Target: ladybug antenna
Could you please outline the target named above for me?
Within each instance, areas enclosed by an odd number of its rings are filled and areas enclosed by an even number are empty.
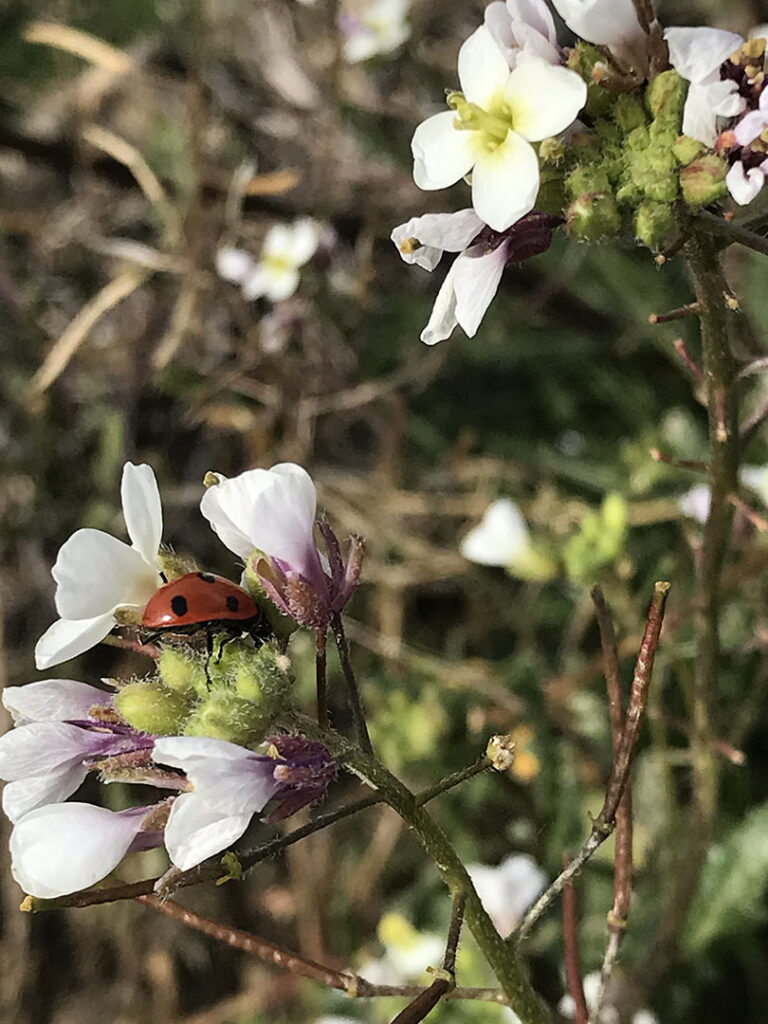
[[[160,570],[159,574],[164,584],[166,584],[168,581],[167,577],[164,571]]]

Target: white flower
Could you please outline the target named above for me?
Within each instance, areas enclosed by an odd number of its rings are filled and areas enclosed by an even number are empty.
[[[740,472],[740,476],[742,483],[756,493],[764,504],[768,505],[768,466],[744,466]]]
[[[126,463],[122,473],[121,494],[123,513],[131,546],[99,530],[83,529],[76,531],[60,549],[52,573],[57,585],[55,600],[60,617],[43,635],[35,646],[36,668],[45,669],[83,653],[101,641],[117,623],[115,613],[118,608],[142,609],[162,583],[158,554],[162,533],[162,509],[154,473],[149,466]]]
[[[482,255],[474,255],[471,250],[462,253],[456,258],[444,280],[436,298],[429,320],[420,337],[425,344],[432,345],[449,338],[456,326],[461,326],[468,338],[474,336],[498,288],[507,260],[507,245],[503,243]]]
[[[339,16],[339,26],[344,36],[343,52],[344,59],[349,63],[358,63],[380,54],[388,53],[396,49],[410,37],[410,30],[407,20],[409,0],[358,0],[357,4],[349,3]]]
[[[41,898],[53,898],[83,889],[99,881],[111,872],[131,849],[147,849],[161,844],[163,838],[156,833],[142,832],[143,822],[155,807],[140,807],[118,812],[87,804],[74,802],[51,804],[32,811],[19,820],[12,831],[10,842],[13,876],[26,893]]]
[[[460,252],[468,247],[471,242],[485,226],[472,208],[450,213],[428,214],[419,217],[415,217],[393,229],[390,236],[405,263],[416,264],[430,271],[436,267],[440,260],[444,251],[453,252]]]
[[[571,30],[583,40],[621,51],[642,40],[644,33],[638,21],[633,0],[553,0],[553,5]]]
[[[709,146],[713,146],[717,137],[717,117],[734,117],[745,109],[745,99],[738,94],[737,82],[720,79],[720,67],[728,57],[742,46],[743,38],[731,32],[704,27],[698,28],[672,28],[665,30],[664,37],[669,46],[670,62],[680,75],[691,83],[686,98],[682,127],[683,133]]]
[[[178,796],[174,801],[165,830],[165,845],[174,864],[183,871],[227,848],[244,833],[252,817],[264,809],[269,802],[279,796],[284,799],[291,813],[322,795],[335,772],[326,748],[321,744],[294,737],[277,737],[263,746],[264,754],[222,740],[200,737],[162,737],[155,741],[153,757],[156,762],[184,770],[193,791]]]
[[[484,22],[512,69],[519,61],[535,57],[556,65],[562,63],[560,50],[558,46],[554,20],[544,0],[495,0],[485,8]]]
[[[259,260],[255,261],[247,252],[228,246],[219,250],[216,257],[217,272],[223,278],[241,286],[244,297],[249,300],[264,296],[275,303],[289,298],[298,288],[300,268],[310,260],[316,251],[320,236],[320,226],[310,218],[304,218],[295,221],[292,225],[276,224],[267,232]]]
[[[538,156],[531,143],[559,133],[569,127],[586,101],[586,84],[576,73],[540,60],[525,61],[512,70],[487,28],[481,25],[462,46],[459,55],[458,72],[462,90],[448,98],[454,110],[436,114],[420,124],[413,135],[414,180],[421,189],[434,190],[450,186],[472,171],[472,201],[477,215],[493,229],[502,232],[534,208],[540,181]]]
[[[378,936],[384,947],[384,956],[377,960],[372,960],[361,966],[360,972],[366,979],[376,984],[402,985],[412,981],[422,981],[426,967],[442,964],[445,947],[445,939],[437,934],[418,932],[405,917],[398,913],[391,912],[384,915],[379,922],[377,930]]]
[[[725,179],[728,190],[733,199],[740,205],[748,205],[753,201],[763,188],[768,174],[768,160],[763,161],[759,166],[746,170],[743,162],[739,160],[729,169]]]
[[[482,565],[504,567],[511,565],[526,551],[530,544],[530,533],[526,523],[516,504],[508,498],[501,498],[493,502],[487,509],[480,523],[467,534],[461,543],[460,549],[463,556],[469,560]]]
[[[88,716],[90,708],[111,704],[111,695],[82,683],[65,680],[46,680],[21,687],[9,687],[3,691],[2,702],[12,713],[17,727],[0,737],[0,778],[8,782],[3,793],[3,809],[10,820],[15,822],[35,808],[66,800],[84,781],[92,762],[114,755],[151,748],[152,739],[121,728],[115,730]]]
[[[496,867],[475,864],[466,868],[483,904],[501,935],[506,937],[514,930],[528,908],[545,887],[547,878],[529,855],[513,854],[506,858]]]

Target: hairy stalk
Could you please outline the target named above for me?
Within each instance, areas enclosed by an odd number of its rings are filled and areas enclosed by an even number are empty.
[[[351,660],[341,614],[337,612],[332,616],[331,626],[336,644],[342,669],[347,685],[356,738],[359,744],[366,753],[373,754],[373,749],[367,727],[364,709]]]
[[[638,1002],[675,958],[679,938],[711,841],[718,801],[718,761],[714,731],[720,655],[721,578],[731,534],[734,509],[731,498],[737,492],[740,448],[734,362],[729,343],[729,319],[733,315],[725,297],[730,294],[723,275],[715,240],[694,229],[684,247],[694,283],[701,333],[703,372],[707,395],[710,448],[708,477],[711,496],[709,514],[704,528],[697,569],[696,668],[691,713],[691,741],[694,793],[694,804],[680,854],[675,886],[669,898],[656,936],[636,975]]]
[[[434,862],[453,897],[465,897],[465,920],[493,971],[511,1006],[524,1024],[546,1024],[549,1019],[547,1011],[529,982],[526,970],[514,946],[504,941],[481,902],[467,871],[448,838],[411,792],[376,759],[334,732],[319,733],[313,721],[302,715],[294,714],[285,720],[288,727],[325,743],[334,758],[346,766],[379,792],[410,828],[421,845]]]

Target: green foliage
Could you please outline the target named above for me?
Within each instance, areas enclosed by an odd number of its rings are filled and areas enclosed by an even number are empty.
[[[606,496],[599,511],[589,512],[584,516],[578,532],[566,544],[563,551],[563,558],[567,574],[574,582],[586,584],[600,575],[601,570],[615,561],[624,549],[627,535],[627,504],[622,496],[614,493]]]

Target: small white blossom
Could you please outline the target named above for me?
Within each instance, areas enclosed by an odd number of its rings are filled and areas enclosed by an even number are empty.
[[[571,30],[579,37],[588,42],[606,46],[619,52],[634,46],[643,39],[644,33],[638,21],[633,0],[553,0],[553,5]]]
[[[162,834],[142,831],[143,822],[156,807],[140,807],[118,812],[88,804],[71,802],[51,804],[32,811],[19,820],[12,831],[10,842],[13,876],[26,893],[39,898],[53,898],[82,890],[106,877],[132,849],[146,849],[162,844]]]
[[[162,583],[158,554],[162,533],[162,509],[154,473],[149,466],[126,463],[122,473],[121,494],[124,520],[131,542],[131,546],[99,530],[83,529],[76,531],[60,549],[52,573],[57,585],[55,599],[59,618],[38,641],[35,650],[36,668],[45,669],[83,653],[101,641],[117,623],[115,613],[118,608],[142,609]]]
[[[586,83],[574,72],[536,59],[521,63],[510,72],[506,59],[486,27],[481,25],[461,47],[457,69],[462,91],[448,98],[453,110],[433,115],[416,128],[412,141],[415,183],[426,191],[449,187],[472,171],[472,202],[477,215],[494,230],[502,232],[533,209],[539,189],[540,177],[538,155],[531,144],[568,129],[586,101]]]
[[[478,564],[489,566],[506,567],[514,563],[530,546],[530,531],[518,507],[511,499],[501,498],[493,502],[487,509],[480,523],[465,536],[460,547],[461,553],[465,558]]]
[[[731,80],[720,80],[720,67],[744,42],[742,37],[730,32],[706,27],[694,28],[668,28],[663,35],[668,44],[671,64],[690,84],[685,103],[682,127],[683,133],[711,147],[717,141],[717,117],[734,117],[745,109],[745,99],[739,95],[737,83]]]
[[[701,523],[705,523],[708,517],[711,500],[710,487],[706,484],[699,484],[687,491],[679,500],[679,506],[683,514]]]
[[[395,50],[409,38],[410,30],[407,19],[410,0],[359,0],[355,3],[348,2],[339,16],[339,26],[344,37],[343,56],[348,63],[359,63],[380,54],[385,54]]]
[[[538,58],[555,65],[562,63],[562,56],[558,45],[554,20],[546,3],[541,0],[495,0],[485,8],[484,22],[512,69],[518,62],[533,58]]]
[[[224,279],[241,286],[244,297],[251,300],[264,296],[274,303],[287,299],[296,291],[300,278],[299,269],[309,261],[316,252],[320,237],[320,226],[310,218],[304,218],[295,221],[292,225],[276,224],[266,233],[259,261],[255,260],[245,251],[231,247],[225,247],[219,250],[216,257],[217,272]]]
[[[377,929],[378,936],[384,947],[384,955],[379,959],[369,961],[360,967],[360,974],[374,984],[400,985],[423,980],[427,967],[441,964],[445,949],[445,939],[437,934],[419,932],[402,914],[391,912],[382,916]]]
[[[596,971],[586,975],[583,979],[583,987],[587,1008],[591,1015],[595,1008],[600,988],[600,973]],[[657,1017],[645,1007],[635,1012],[632,1018],[632,1024],[658,1024]],[[575,1018],[575,1005],[571,996],[568,994],[562,997],[558,1005],[559,1012],[565,1017],[571,1019]],[[614,1006],[604,1004],[600,1017],[600,1024],[619,1024],[619,1015]]]
[[[531,857],[523,854],[511,854],[496,867],[481,865],[468,865],[467,870],[483,904],[501,935],[505,938],[514,930],[529,907],[546,886],[547,878]]]

